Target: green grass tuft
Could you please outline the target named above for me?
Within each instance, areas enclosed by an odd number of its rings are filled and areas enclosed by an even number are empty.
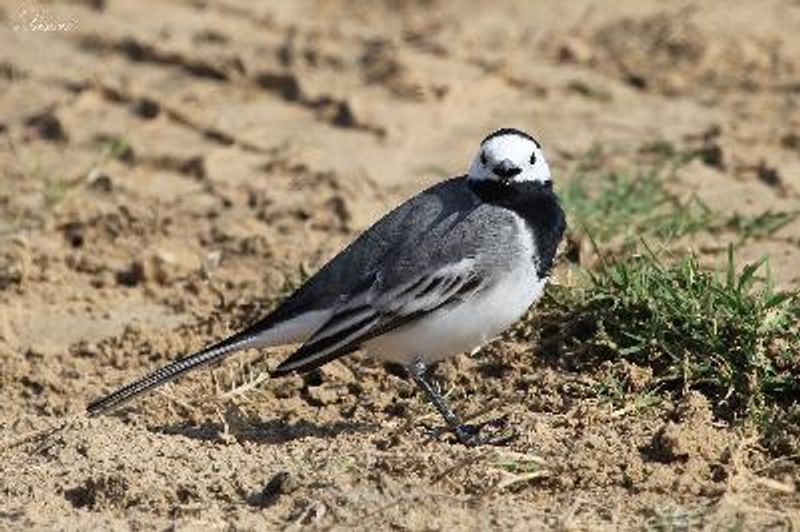
[[[779,230],[791,223],[800,216],[800,209],[790,211],[782,211],[774,212],[769,210],[757,215],[747,216],[738,213],[734,213],[725,223],[726,226],[733,229],[739,236],[739,243],[750,240],[755,240],[771,236]]]
[[[653,237],[667,241],[703,232],[718,234],[724,231],[733,231],[736,235],[734,241],[737,246],[747,241],[768,237],[800,217],[800,209],[774,212],[770,210],[753,215],[722,213],[711,208],[695,195],[681,197],[669,191],[666,184],[674,179],[677,171],[691,160],[703,157],[702,150],[679,150],[668,143],[652,143],[644,149],[653,160],[634,169],[609,171],[602,162],[602,148],[595,147],[581,160],[560,193],[564,207],[568,214],[570,230],[588,234],[602,244],[620,238],[628,244],[642,236]]]
[[[672,149],[658,150],[656,162],[633,171],[609,171],[597,162],[601,155],[601,150],[596,147],[591,150],[567,181],[564,189],[560,194],[572,228],[581,232],[590,232],[599,242],[606,242],[620,235],[629,240],[640,235],[658,236],[662,238],[675,238],[707,228],[717,220],[718,216],[697,197],[682,199],[667,190],[665,184],[690,157],[682,153],[677,153]]]
[[[775,291],[765,268],[765,260],[736,269],[730,247],[726,272],[716,273],[704,269],[692,254],[672,262],[663,261],[651,251],[603,265],[598,272],[589,274],[588,284],[580,289],[553,289],[545,301],[543,335],[540,344],[544,353],[553,348],[561,350],[561,356],[598,360],[624,360],[653,369],[648,391],[671,390],[681,393],[693,388],[708,395],[718,415],[729,420],[748,418],[753,420],[774,406],[788,406],[800,397],[800,359],[796,350],[800,342],[800,293]]]
[[[97,134],[94,139],[97,149],[105,159],[116,159],[124,162],[131,163],[135,158],[133,149],[128,139],[121,135],[111,134]]]

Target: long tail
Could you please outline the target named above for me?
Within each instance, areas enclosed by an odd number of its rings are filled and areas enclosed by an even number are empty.
[[[94,401],[87,406],[87,414],[92,415],[98,414],[120,405],[137,396],[175,379],[195,368],[221,360],[235,352],[253,345],[254,336],[247,331],[243,331],[205,349],[177,360],[158,370],[101,398]]]

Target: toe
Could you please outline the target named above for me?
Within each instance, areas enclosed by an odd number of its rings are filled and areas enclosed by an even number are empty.
[[[503,446],[508,444],[515,439],[519,435],[514,431],[509,431],[504,434],[481,434],[481,429],[489,425],[495,428],[495,424],[486,424],[478,425],[462,425],[454,429],[455,434],[459,442],[464,445],[472,447],[482,445]]]

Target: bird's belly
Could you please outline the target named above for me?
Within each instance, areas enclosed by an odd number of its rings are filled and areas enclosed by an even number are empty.
[[[417,358],[428,364],[436,362],[453,355],[474,349],[498,335],[520,318],[532,304],[541,297],[547,279],[538,279],[531,267],[520,267],[501,281],[473,298],[459,305],[438,311],[406,326],[369,341],[363,346],[370,356],[405,365]]]

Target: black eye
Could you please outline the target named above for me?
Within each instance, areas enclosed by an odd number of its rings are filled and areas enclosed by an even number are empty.
[[[486,165],[487,163],[487,158],[484,152],[481,152],[480,157],[481,164]]]
[[[530,164],[533,165],[535,164],[537,159],[536,156],[535,152],[531,154],[530,160]]]

